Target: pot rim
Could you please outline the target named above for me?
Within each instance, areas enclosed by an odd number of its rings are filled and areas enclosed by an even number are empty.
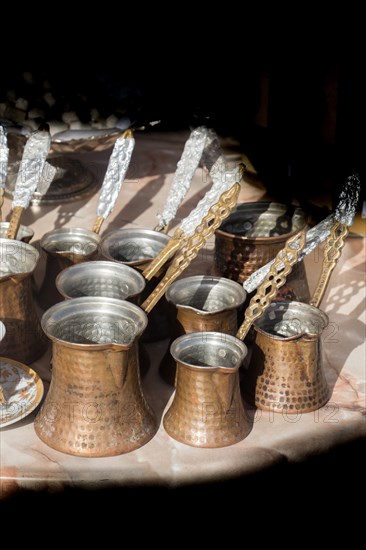
[[[242,285],[239,283],[225,277],[206,275],[195,275],[182,278],[172,283],[172,284],[168,289],[165,294],[166,299],[169,303],[177,308],[192,311],[202,316],[207,316],[221,313],[227,311],[235,310],[243,304],[246,298],[247,294]],[[241,295],[240,299],[237,303],[223,307],[214,311],[208,311],[202,310],[190,305],[178,303],[172,296],[172,293],[179,291],[179,287],[181,287],[185,284],[192,284],[205,281],[208,283],[213,282],[217,283],[211,287],[213,288],[220,283],[226,288],[231,287]]]
[[[234,336],[218,332],[203,331],[194,333],[185,334],[174,340],[170,347],[170,352],[174,360],[190,370],[204,372],[233,373],[237,372],[244,360],[248,352],[247,346],[240,340]],[[184,347],[185,340],[194,340],[198,343],[203,341],[203,339],[207,339],[205,343],[207,346],[207,341],[212,340],[216,341],[220,339],[225,343],[229,342],[235,345],[242,356],[234,366],[230,367],[222,365],[215,366],[201,365],[196,365],[187,362],[181,359],[177,356],[180,347]]]
[[[134,238],[142,238],[144,234],[149,236],[157,241],[161,241],[162,246],[161,251],[171,239],[170,235],[146,228],[131,227],[129,228],[122,228],[113,230],[103,236],[99,244],[100,254],[111,261],[124,264],[131,267],[138,266],[147,262],[151,262],[156,256],[152,257],[137,259],[139,260],[124,261],[118,260],[109,252],[110,242],[114,237],[120,236],[125,238],[126,240]],[[119,242],[117,238],[114,242]],[[160,252],[159,250],[156,255]]]
[[[17,237],[19,233],[19,232],[23,232],[25,237],[30,237],[31,240],[34,236],[34,231],[31,227],[21,224],[20,223],[18,230]],[[9,221],[1,221],[0,224],[0,228],[5,228],[7,229],[9,227],[10,223]],[[16,239],[19,240],[23,240],[21,239]],[[3,237],[1,238],[5,238],[7,237]]]
[[[305,228],[307,224],[306,221],[305,213],[300,206],[275,202],[277,201],[257,201],[251,202],[249,201],[238,204],[235,209],[231,212],[230,216],[225,220],[224,225],[227,223],[231,216],[235,214],[238,208],[243,205],[250,207],[255,205],[262,204],[286,206],[292,206],[304,215],[304,224],[295,230],[281,235],[270,237],[249,237],[228,232],[221,228],[222,226],[215,231],[215,235],[231,240],[238,240],[250,244],[265,244],[282,242],[287,240],[296,234],[301,230]]]
[[[70,254],[70,251],[64,250],[50,250],[48,247],[54,242],[59,240],[58,238],[59,236],[74,235],[79,236],[83,238],[88,238],[89,242],[95,243],[95,250],[91,251],[90,254],[94,254],[98,249],[101,238],[98,234],[89,229],[81,228],[77,227],[73,228],[67,227],[63,227],[59,228],[56,228],[44,234],[40,241],[40,246],[47,254],[60,255]],[[85,255],[75,252],[72,254],[88,257],[89,254]]]
[[[52,341],[70,348],[87,351],[99,351],[103,350],[118,351],[126,350],[130,349],[135,341],[139,338],[146,328],[148,321],[146,313],[138,306],[128,301],[113,298],[99,297],[80,297],[57,303],[46,311],[41,318],[41,325],[44,332],[48,338]],[[103,343],[78,343],[65,340],[53,335],[50,331],[48,325],[53,324],[62,318],[62,310],[65,313],[82,309],[82,306],[94,305],[97,313],[100,314],[103,306],[109,306],[117,310],[123,309],[132,311],[139,316],[142,322],[141,326],[138,330],[134,322],[135,330],[132,340],[125,344],[109,342]],[[57,315],[58,319],[54,319]]]
[[[33,273],[36,268],[38,262],[40,257],[38,250],[32,245],[23,241],[18,240],[14,239],[0,238],[0,249],[4,245],[12,245],[16,244],[21,250],[22,253],[27,251],[34,255],[34,264],[32,268],[26,271],[18,271],[11,273],[7,273],[3,275],[0,275],[0,282],[3,282],[11,278],[17,278],[18,280],[21,278],[25,278]]]
[[[123,276],[123,274],[131,274],[138,282],[141,288],[135,293],[128,294],[124,299],[125,300],[137,297],[144,289],[146,285],[145,279],[138,271],[127,265],[117,262],[113,262],[106,260],[96,260],[94,261],[84,262],[72,265],[61,271],[57,276],[55,281],[58,292],[66,299],[75,299],[75,297],[71,296],[65,292],[62,286],[64,282],[64,279],[76,272],[86,269],[92,270],[99,267],[103,267],[114,270],[117,276]]]
[[[264,313],[258,320],[254,322],[253,326],[255,331],[270,339],[280,341],[295,341],[305,337],[312,338],[319,338],[323,330],[328,326],[329,322],[329,318],[327,314],[318,308],[309,304],[303,302],[299,302],[294,300],[273,300],[268,308]],[[267,332],[263,329],[261,327],[257,326],[257,322],[265,315],[269,313],[271,307],[273,308],[277,306],[279,307],[285,304],[295,304],[302,309],[306,309],[312,311],[317,315],[322,318],[323,324],[322,331],[318,333],[304,332],[287,337],[279,335],[272,334]]]

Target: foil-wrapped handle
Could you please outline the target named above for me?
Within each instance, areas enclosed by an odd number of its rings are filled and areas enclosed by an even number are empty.
[[[103,220],[107,218],[115,205],[129,166],[134,148],[135,142],[132,131],[128,129],[115,142],[108,164],[101,190],[97,207],[97,216]]]
[[[44,168],[51,144],[51,137],[48,131],[40,130],[31,134],[25,145],[22,158],[17,176],[13,197],[12,208],[19,207],[25,209],[28,207],[33,194],[43,177]]]
[[[188,139],[185,144],[181,157],[177,164],[177,166],[162,213],[158,215],[159,222],[155,229],[157,231],[166,231],[170,223],[175,217],[178,209],[189,189],[195,172],[198,166],[208,139],[209,131],[206,127],[202,126],[192,130]]]
[[[6,181],[7,173],[8,161],[9,153],[9,149],[7,145],[7,138],[6,133],[2,125],[0,125],[0,222],[2,219],[2,207],[4,199],[4,193]]]

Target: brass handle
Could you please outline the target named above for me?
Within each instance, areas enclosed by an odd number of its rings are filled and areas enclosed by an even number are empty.
[[[97,216],[97,217],[94,224],[92,228],[92,231],[98,235],[100,233],[101,227],[104,221],[104,218],[101,216]]]
[[[7,401],[4,394],[2,386],[0,384],[0,404],[2,405],[6,405],[7,403]]]
[[[287,276],[292,270],[293,265],[298,261],[298,257],[304,246],[306,241],[306,234],[304,229],[293,237],[287,240],[284,248],[278,252],[270,269],[262,283],[259,287],[256,293],[252,298],[248,307],[245,312],[245,318],[236,335],[238,339],[244,340],[251,326],[256,319],[260,317],[269,306],[279,289],[285,284]]]
[[[7,238],[10,239],[15,239],[19,229],[21,216],[24,209],[23,207],[19,206],[15,206],[13,210],[9,225],[7,232]]]
[[[323,263],[321,273],[317,285],[310,303],[315,307],[319,307],[324,295],[332,273],[341,255],[345,243],[345,239],[349,232],[349,227],[346,225],[336,221],[331,229],[330,234],[326,240]]]
[[[141,306],[147,313],[150,312],[176,278],[180,275],[197,255],[200,249],[203,247],[207,240],[221,224],[224,219],[228,216],[236,204],[240,189],[240,183],[235,183],[230,189],[222,194],[219,199],[209,210],[195,230],[192,236],[186,239],[179,254],[174,259],[163,278],[150,295]]]
[[[163,249],[152,261],[145,269],[141,274],[149,281],[162,267],[175,253],[181,246],[182,242],[183,234],[182,230],[178,228],[171,239]]]
[[[4,188],[1,187],[0,190],[0,223],[2,220],[2,209],[4,201]]]

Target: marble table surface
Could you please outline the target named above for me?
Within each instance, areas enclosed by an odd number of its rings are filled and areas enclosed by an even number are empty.
[[[192,448],[170,438],[163,428],[161,419],[171,400],[173,391],[159,376],[158,368],[169,342],[165,340],[147,345],[151,363],[150,368],[143,380],[143,388],[148,401],[156,413],[160,426],[155,436],[142,448],[126,454],[109,458],[79,458],[53,450],[39,440],[34,431],[33,423],[37,410],[22,420],[0,430],[0,497],[8,494],[19,487],[39,489],[60,487],[66,484],[81,487],[100,487],[122,485],[159,484],[168,486],[230,478],[259,471],[283,461],[296,462],[329,450],[334,447],[366,436],[365,313],[365,238],[349,236],[341,258],[333,274],[331,284],[323,300],[322,307],[331,320],[323,335],[324,369],[332,392],[329,403],[317,411],[299,415],[285,415],[257,410],[253,418],[252,430],[244,440],[230,447],[215,449]],[[188,133],[170,133],[138,134],[132,163],[115,209],[103,227],[103,233],[122,227],[136,226],[154,229],[157,221],[156,215],[161,209]],[[49,206],[34,206],[24,213],[21,223],[31,226],[35,232],[33,243],[37,247],[42,234],[56,227],[91,227],[94,220],[98,192],[88,199]],[[178,213],[176,223],[187,214],[203,195],[210,184],[202,170],[198,168],[188,195]],[[212,239],[183,275],[211,273],[214,243]],[[265,190],[252,173],[242,183],[239,201],[254,201],[266,197]],[[82,162],[102,181],[110,151],[83,155]],[[311,254],[305,261],[310,290],[314,288],[321,266],[321,252]],[[31,365],[43,380],[47,391],[51,377],[49,349],[42,358]],[[228,163],[244,159],[230,140],[225,142]],[[37,285],[42,281],[45,259],[42,254],[36,274]],[[6,198],[3,210],[4,218],[10,213],[10,201]]]

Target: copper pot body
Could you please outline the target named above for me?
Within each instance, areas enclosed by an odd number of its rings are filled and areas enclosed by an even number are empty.
[[[235,335],[237,330],[237,317],[238,311],[245,301],[246,293],[240,284],[222,277],[206,276],[192,276],[176,280],[166,292],[166,298],[170,306],[170,315],[173,332],[172,341],[180,335],[196,332],[217,332]],[[168,384],[174,384],[176,368],[176,363],[168,350],[163,359],[159,371],[161,376]]]
[[[41,240],[40,244],[43,250],[46,254],[46,268],[43,282],[38,293],[38,302],[44,310],[45,310],[64,299],[57,290],[55,281],[59,273],[66,268],[79,263],[96,259],[98,255],[98,247],[100,240],[99,236],[90,230],[79,228],[62,228],[55,229],[45,234]]]
[[[328,401],[330,392],[324,373],[322,362],[321,339],[321,333],[328,323],[328,318],[325,313],[310,305],[298,302],[276,301],[271,304],[269,308],[255,324],[255,340],[250,365],[244,377],[244,386],[247,398],[250,402],[260,409],[289,414],[295,414],[308,412],[318,409]]]
[[[42,319],[42,325],[47,335],[53,341],[52,380],[47,397],[35,420],[35,431],[42,441],[56,450],[75,455],[89,457],[112,456],[128,452],[140,447],[150,440],[156,430],[155,418],[143,395],[140,379],[137,339],[147,325],[146,314],[136,305],[117,299],[101,297],[84,297],[69,300],[54,306],[45,313]]]
[[[183,443],[193,446],[211,448],[228,446],[238,442],[245,438],[251,428],[240,394],[238,369],[247,352],[246,346],[239,340],[232,336],[214,332],[203,332],[183,335],[174,341],[171,347],[171,353],[177,363],[176,388],[173,400],[163,419],[164,428],[171,437]]]
[[[215,233],[215,244],[214,267],[215,273],[233,280],[242,283],[254,272],[275,257],[280,250],[284,247],[287,240],[305,226],[305,216],[302,210],[294,206],[287,206],[282,203],[264,202],[243,203],[238,205]],[[295,265],[278,297],[282,299],[291,299],[305,302],[309,302],[310,296],[304,264],[302,262]]]
[[[39,258],[39,253],[33,246],[20,241],[5,239],[0,239],[0,317],[6,327],[6,334],[0,344],[0,355],[28,364],[39,358],[46,350],[48,343],[43,333],[35,306],[32,290],[31,278]]]
[[[125,264],[142,272],[168,243],[171,237],[160,232],[142,228],[127,228],[113,231],[105,236],[100,243],[100,254],[102,258]],[[149,323],[147,328],[142,337],[142,341],[149,342],[154,342],[169,337],[171,333],[168,318],[168,309],[166,301],[163,299],[158,302],[149,315]],[[160,281],[165,271],[161,269],[150,281],[146,281],[146,285],[139,298],[141,303],[148,297]]]

